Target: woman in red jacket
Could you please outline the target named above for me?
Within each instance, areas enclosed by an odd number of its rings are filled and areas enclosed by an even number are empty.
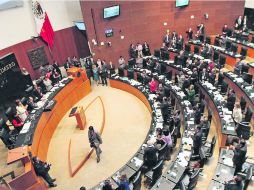
[[[23,121],[19,118],[17,111],[12,117],[11,122],[15,129],[16,130],[19,132],[21,131],[24,124],[23,125]]]
[[[157,89],[157,83],[153,77],[152,80],[149,84],[150,88],[150,92],[152,93],[156,93]]]

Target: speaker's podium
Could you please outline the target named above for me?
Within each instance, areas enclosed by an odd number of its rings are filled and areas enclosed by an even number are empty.
[[[72,108],[71,113],[70,111],[69,117],[75,116],[77,123],[78,127],[79,125],[80,130],[84,130],[86,122],[85,112],[82,106],[80,106]]]
[[[48,188],[47,187],[43,180],[36,175],[32,162],[29,157],[28,154],[28,147],[26,146],[22,147],[21,147],[13,149],[8,151],[7,164],[11,164],[17,162],[17,161],[21,161],[24,167],[24,172],[20,175],[15,177],[15,178],[8,182],[8,185],[13,189],[28,190],[26,189],[33,190],[45,190]]]

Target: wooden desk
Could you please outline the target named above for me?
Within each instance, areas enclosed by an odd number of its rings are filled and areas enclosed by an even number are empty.
[[[225,76],[224,81],[228,84],[229,88],[233,89],[235,92],[236,96],[240,101],[241,97],[245,97],[244,98],[246,101],[246,108],[249,107],[252,109],[250,110],[254,110],[254,105],[252,101],[248,95],[235,83],[226,75],[223,76]],[[254,121],[254,113],[252,116],[252,120]]]
[[[21,147],[9,150],[8,153],[7,160],[7,164],[11,164],[17,161],[21,160],[23,164],[27,163],[29,159],[28,156],[28,147],[26,146],[22,147]]]
[[[111,87],[119,89],[127,92],[132,94],[142,101],[146,106],[150,113],[152,113],[152,109],[149,102],[143,93],[134,87],[128,84],[124,83],[120,81],[110,79],[110,81],[109,79],[110,85]]]
[[[222,134],[221,130],[222,131],[221,127],[222,127],[221,119],[217,110],[217,108],[210,96],[204,88],[199,84],[198,86],[199,86],[200,91],[205,97],[205,101],[210,109],[212,113],[212,115],[214,119],[215,124],[217,132],[217,137],[220,147],[224,147],[226,145],[227,135],[223,134]]]
[[[46,161],[47,157],[48,148],[52,137],[56,128],[61,120],[68,110],[70,110],[73,106],[75,104],[85,96],[91,91],[90,83],[86,76],[85,71],[81,71],[81,76],[76,78],[64,87],[54,98],[56,100],[56,104],[52,111],[43,113],[40,118],[35,131],[32,144],[31,149],[33,156],[38,156],[41,160]]]

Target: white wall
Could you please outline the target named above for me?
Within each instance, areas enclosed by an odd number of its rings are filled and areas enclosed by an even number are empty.
[[[246,8],[250,8],[254,9],[254,0],[245,0],[245,6]]]
[[[31,0],[24,0],[24,6],[22,7],[5,10],[0,12],[0,27],[1,25],[0,34],[0,50],[32,38],[30,36],[37,36],[35,28],[35,24],[31,8]],[[55,31],[70,27],[74,25],[73,21],[83,21],[79,0],[41,0],[43,8],[45,9],[49,17],[52,26]]]

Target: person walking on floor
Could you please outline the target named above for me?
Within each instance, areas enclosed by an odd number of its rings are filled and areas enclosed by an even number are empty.
[[[100,155],[102,152],[102,150],[100,148],[100,144],[102,144],[102,140],[100,134],[96,131],[94,130],[93,126],[90,126],[88,131],[88,135],[90,146],[91,148],[95,148],[97,157],[97,163],[100,162]]]

